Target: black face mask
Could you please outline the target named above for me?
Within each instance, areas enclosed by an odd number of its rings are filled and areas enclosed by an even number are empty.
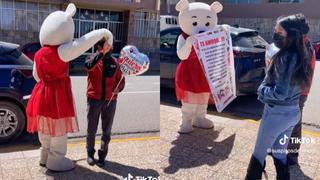
[[[280,49],[284,48],[285,44],[285,37],[281,35],[277,34],[279,33],[274,33],[273,37],[273,41],[275,45],[276,46]]]

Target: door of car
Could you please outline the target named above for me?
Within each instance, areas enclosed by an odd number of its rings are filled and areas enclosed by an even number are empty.
[[[32,73],[33,66],[33,62],[25,55],[18,50],[16,49],[4,54],[0,54],[0,78],[1,76],[0,87],[2,89],[8,89],[18,91],[20,92],[22,96],[26,96],[31,94],[33,88],[35,83]]]

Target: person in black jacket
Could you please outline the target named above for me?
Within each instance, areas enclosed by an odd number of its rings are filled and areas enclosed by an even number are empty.
[[[121,71],[117,62],[111,55],[112,51],[112,46],[105,41],[101,40],[95,45],[95,49],[97,49],[97,54],[90,58],[84,63],[88,71],[87,100],[87,118],[88,122],[87,129],[87,161],[90,166],[95,164],[94,156],[95,150],[94,148],[95,144],[95,138],[100,115],[101,113],[102,124],[102,128],[101,147],[98,151],[99,160],[97,162],[97,166],[104,166],[106,157],[108,152],[108,145],[110,141],[111,137],[111,130],[116,109],[117,99],[117,94],[124,89],[125,81],[122,75]]]

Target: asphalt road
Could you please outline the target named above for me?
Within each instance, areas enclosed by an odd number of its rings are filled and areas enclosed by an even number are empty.
[[[264,105],[258,101],[256,95],[248,95],[242,96],[237,97],[234,101],[225,108],[222,113],[218,113],[213,105],[209,106],[208,114],[213,114],[219,116],[231,116],[235,118],[240,120],[245,119],[249,119],[260,120],[263,110]],[[320,91],[320,61],[317,61],[313,79],[313,82],[309,96],[304,108],[303,117],[303,127],[307,129],[315,131],[320,132],[320,109],[319,111],[320,103],[319,93]],[[160,96],[162,105],[163,104],[177,106],[182,106],[176,100],[174,89],[165,88],[161,88],[161,94]]]
[[[159,116],[160,112],[159,107],[160,100],[159,83],[159,76],[136,76],[134,77],[127,77],[124,91],[119,94],[117,106],[116,113],[112,130],[112,134],[118,134],[142,132],[152,132],[160,130],[160,120]],[[72,88],[75,101],[80,129],[80,133],[69,134],[69,137],[80,137],[86,135],[87,121],[86,117],[87,113],[86,109],[87,107],[86,93],[86,89],[87,83],[86,84],[87,76],[71,76],[72,84]],[[101,121],[98,128],[98,133],[101,133]]]

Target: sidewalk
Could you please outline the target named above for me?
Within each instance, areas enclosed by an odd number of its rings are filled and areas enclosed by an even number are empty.
[[[108,161],[105,167],[101,168],[97,166],[89,166],[86,162],[85,138],[77,139],[73,139],[69,140],[67,157],[68,157],[76,161],[76,168],[72,171],[61,173],[54,173],[49,171],[45,168],[39,167],[39,158],[40,152],[38,149],[25,151],[24,150],[6,153],[0,153],[0,180],[15,180],[19,179],[24,180],[37,179],[72,180],[77,180],[81,179],[86,180],[96,180],[105,179],[103,180],[122,179],[128,177],[129,174],[135,177],[146,177],[150,176],[155,177],[159,176],[158,170],[160,169],[159,164],[159,157],[158,146],[160,141],[158,134],[150,134],[137,137],[127,137],[113,138],[109,147],[109,153],[107,159]],[[100,142],[98,140],[96,147],[98,150]]]
[[[236,120],[235,117],[225,117],[214,115],[207,116],[214,121],[215,125],[214,130],[203,130],[197,129],[192,133],[188,135],[179,135],[177,132],[180,122],[180,108],[169,106],[161,105],[161,125],[160,140],[158,134],[148,134],[125,137],[121,136],[114,136],[110,145],[107,165],[103,168],[96,166],[89,166],[86,162],[85,138],[69,140],[67,157],[76,161],[76,167],[73,171],[62,173],[53,173],[38,165],[39,157],[39,147],[33,147],[33,150],[23,150],[24,148],[9,147],[4,149],[0,149],[0,180],[23,179],[23,180],[38,179],[71,180],[86,179],[98,180],[101,179],[123,179],[129,177],[129,174],[139,180],[158,180],[159,174],[161,180],[170,180],[174,179],[189,180],[243,180],[245,176],[250,157],[253,150],[258,127],[259,123],[249,120]],[[320,134],[308,131],[304,131],[303,137],[313,138],[314,144],[302,144],[300,160],[301,168],[295,167],[291,168],[292,180],[312,179],[316,180],[320,180]],[[270,180],[275,180],[275,170],[273,164],[272,159],[268,156],[266,170]],[[96,144],[99,146],[99,140]]]
[[[195,131],[187,135],[180,135],[177,133],[180,122],[180,108],[165,105],[161,105],[160,109],[161,113],[161,131],[160,135],[161,139],[160,151],[161,157],[161,169],[160,173],[161,179],[181,179],[185,180],[188,179],[193,180],[197,179],[224,180],[243,180],[245,176],[247,168],[255,143],[259,123],[252,120],[238,120],[233,117],[225,117],[214,115],[208,115],[209,119],[213,120],[215,125],[214,130],[207,130],[195,129]],[[309,179],[320,180],[320,134],[308,131],[303,131],[303,136],[314,139],[314,143],[310,144],[302,144],[300,152],[299,162],[301,167],[295,166],[290,169],[292,180],[298,180]],[[268,156],[266,170],[270,180],[275,180],[275,170],[272,158]]]

